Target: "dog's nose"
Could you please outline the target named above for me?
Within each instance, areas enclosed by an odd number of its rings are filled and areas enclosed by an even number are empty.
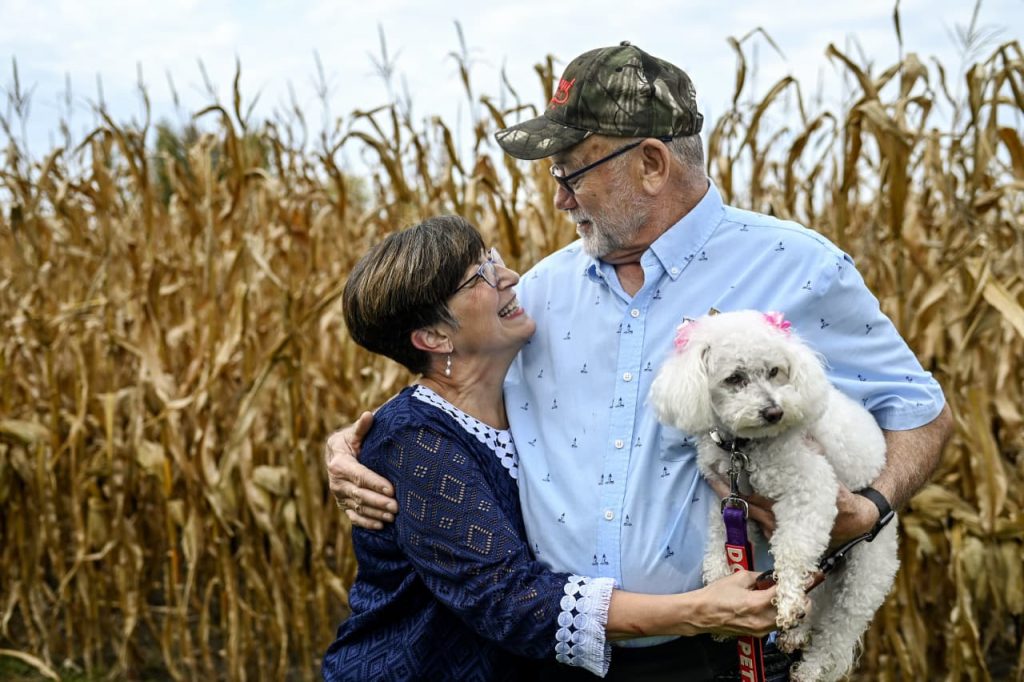
[[[781,420],[784,413],[783,409],[780,406],[771,406],[761,410],[761,415],[766,422],[774,424]]]

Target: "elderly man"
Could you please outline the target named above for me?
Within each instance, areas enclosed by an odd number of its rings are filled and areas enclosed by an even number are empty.
[[[537,558],[557,570],[612,577],[625,589],[660,593],[699,589],[707,514],[717,513],[718,498],[697,471],[692,438],[658,424],[645,400],[655,370],[671,350],[674,329],[684,317],[696,317],[710,310],[762,309],[783,311],[801,337],[826,358],[831,381],[847,394],[864,403],[885,431],[889,462],[866,495],[842,491],[834,536],[837,542],[871,530],[889,506],[900,507],[932,475],[952,423],[940,387],[920,365],[865,286],[850,257],[816,233],[794,223],[728,207],[706,176],[700,137],[702,122],[690,79],[680,68],[625,43],[584,53],[568,65],[544,115],[498,132],[497,141],[508,154],[521,159],[551,158],[556,207],[573,219],[581,239],[544,259],[523,277],[517,294],[539,329],[511,368],[505,382],[505,404],[521,461],[520,494],[528,535]],[[328,451],[331,488],[355,524],[374,528],[398,510],[387,482],[359,465],[352,455],[369,421],[365,414],[358,424],[330,438]],[[671,672],[673,657],[686,656],[676,643],[644,639],[622,643],[612,660],[611,675],[650,680]],[[623,661],[662,661],[660,667],[617,667],[619,652]],[[758,519],[770,525],[770,512],[758,510]],[[727,630],[725,621],[706,631]]]

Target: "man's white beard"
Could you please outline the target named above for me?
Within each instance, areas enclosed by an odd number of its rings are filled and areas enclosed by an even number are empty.
[[[584,220],[590,220],[590,235],[581,235],[583,250],[593,258],[600,258],[630,245],[642,226],[648,221],[650,210],[639,191],[631,188],[620,192],[619,200],[608,210],[603,218],[596,220],[591,215],[579,210],[570,211],[570,215],[576,224]],[[617,172],[614,183],[620,187],[627,185]]]

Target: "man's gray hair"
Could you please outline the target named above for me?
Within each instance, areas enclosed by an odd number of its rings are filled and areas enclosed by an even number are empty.
[[[683,166],[685,177],[688,182],[698,182],[703,183],[707,176],[702,140],[699,134],[674,138],[665,145],[672,156]],[[626,156],[620,156],[611,162],[618,168],[624,167],[627,162]],[[615,138],[622,144],[628,144],[646,139],[641,137],[634,138]]]
[[[666,145],[675,158],[680,161],[684,167],[693,172],[699,171],[701,174],[705,174],[705,164],[702,141],[699,134],[692,135],[674,138]]]

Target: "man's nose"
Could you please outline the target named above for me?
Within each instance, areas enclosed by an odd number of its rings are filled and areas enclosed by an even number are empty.
[[[557,185],[554,198],[555,209],[565,211],[576,209],[578,205],[575,198],[575,194],[570,192],[560,185]]]

